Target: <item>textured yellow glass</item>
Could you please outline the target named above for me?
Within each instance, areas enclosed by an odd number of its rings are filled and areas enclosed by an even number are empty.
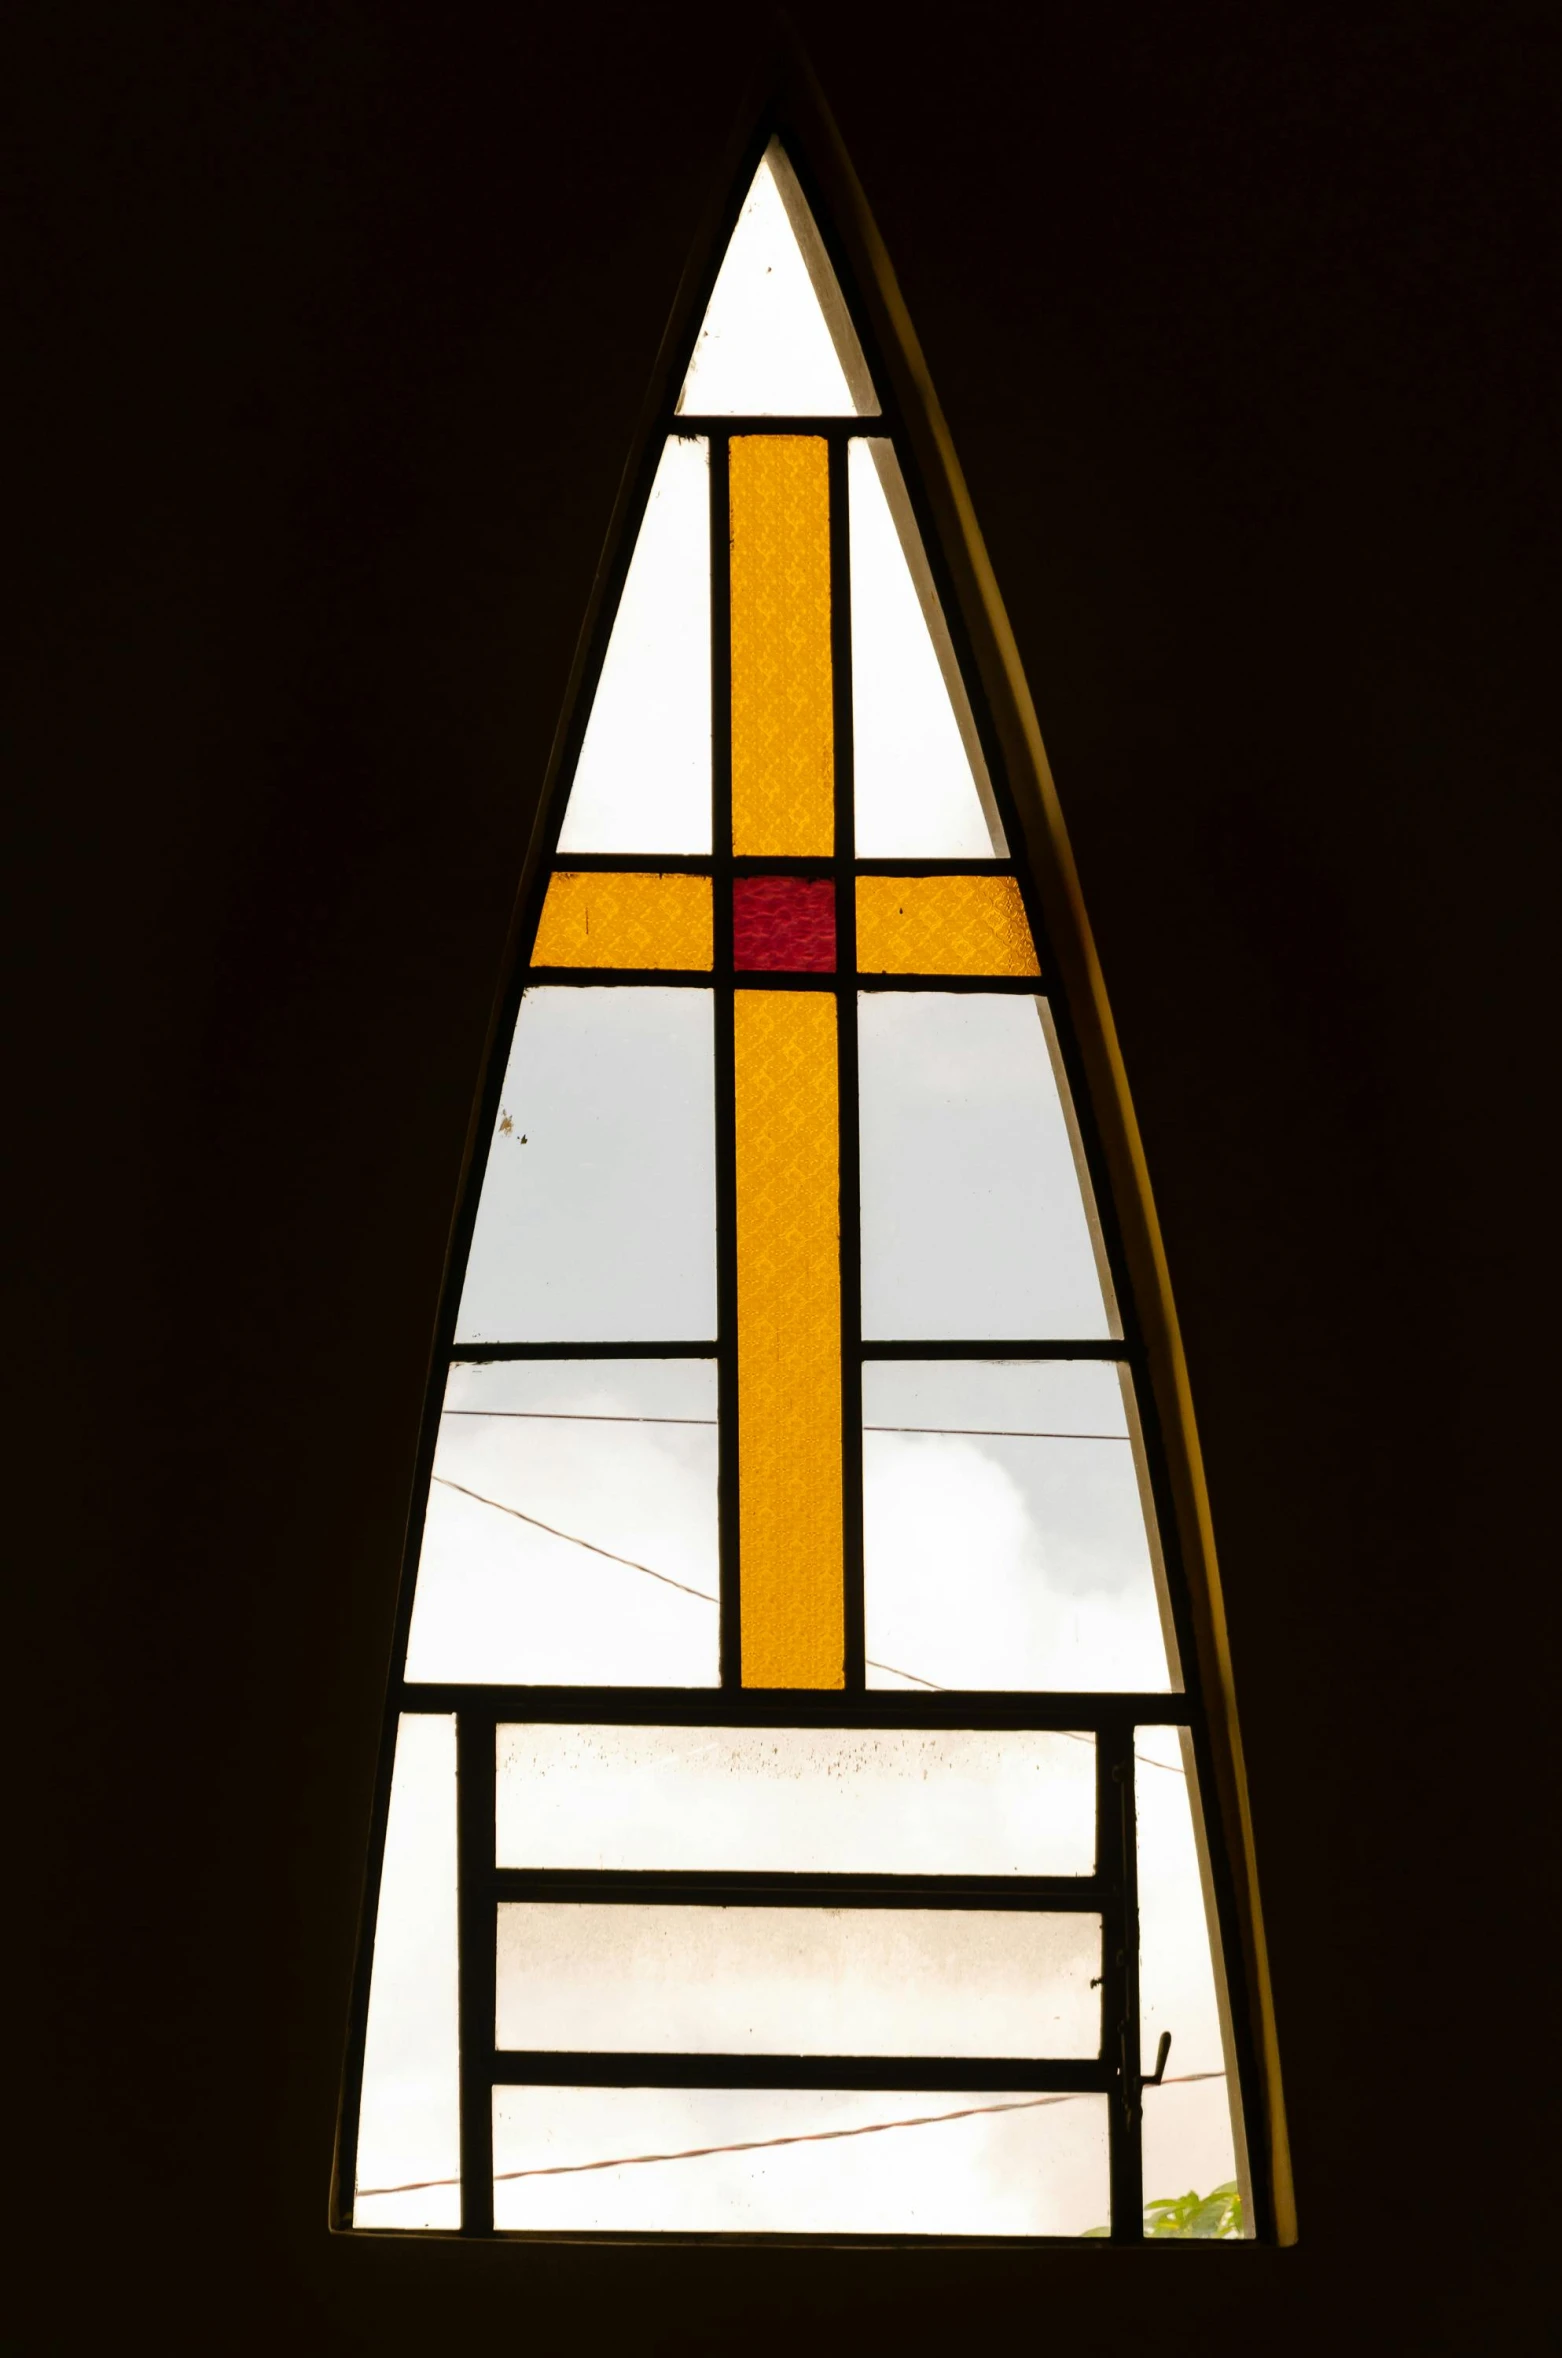
[[[820,437],[745,437],[732,441],[730,463],[733,850],[740,855],[829,856],[834,847],[834,783],[827,443]]]
[[[711,880],[707,877],[673,874],[557,873],[550,880],[532,954],[533,966],[709,970],[713,964]]]
[[[1009,876],[955,876],[907,878],[873,876],[858,878],[856,889],[858,969],[864,973],[993,976],[1036,976],[1040,970],[1017,882]]]
[[[742,1684],[755,1687],[841,1688],[844,1683],[841,1318],[839,1248],[838,1073],[835,1001],[829,992],[738,991],[735,996],[736,1211]]]

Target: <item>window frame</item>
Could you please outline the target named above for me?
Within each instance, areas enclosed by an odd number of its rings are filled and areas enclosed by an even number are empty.
[[[408,1515],[361,1913],[331,2196],[331,2226],[342,2231],[571,2242],[1035,2245],[1065,2238],[494,2229],[492,2090],[510,2084],[1094,2091],[1108,2096],[1112,2244],[1143,2241],[1134,1734],[1139,1726],[1187,1730],[1208,1828],[1194,1815],[1218,1924],[1211,1934],[1247,2144],[1245,2179],[1257,2241],[1294,2241],[1294,2211],[1247,1798],[1208,1503],[1177,1321],[1132,1105],[1050,772],[1016,650],[926,367],[853,171],[805,66],[785,53],[730,148],[721,188],[674,307],[612,521],[528,848],[463,1160]],[[1047,1001],[1121,1333],[1111,1341],[861,1342],[857,1195],[855,1022],[839,1022],[848,1685],[841,1691],[743,1689],[738,1651],[733,1083],[733,987],[833,990],[841,1010],[872,989],[1006,991]],[[864,1686],[860,1370],[864,1359],[1106,1359],[1129,1368],[1182,1677],[1180,1693],[916,1693]],[[718,1363],[721,1685],[704,1689],[460,1686],[407,1682],[403,1669],[446,1376],[453,1361],[716,1357]],[[1098,2060],[502,2055],[494,2045],[496,1908],[520,1895],[727,1904],[905,1905],[1024,1905],[1091,1909],[1103,1918],[1102,2046]],[[1096,1738],[1096,1870],[1091,1878],[716,1875],[499,1869],[494,1862],[497,1728],[529,1721],[752,1727],[1067,1729]],[[525,989],[552,984],[707,987],[716,1009],[718,1340],[456,1346],[457,1314],[507,1058]],[[408,1711],[456,1716],[462,2222],[459,2231],[354,2227],[354,2175],[374,1933],[398,1725]],[[742,433],[822,435],[829,449],[836,835],[831,859],[732,858],[726,448]],[[711,447],[713,838],[710,856],[555,853],[565,807],[638,529],[667,436],[699,434]],[[993,860],[854,858],[847,448],[860,436],[891,440],[964,682],[1009,854]],[[761,156],[778,136],[811,210],[880,398],[878,415],[823,418],[692,416],[676,409],[686,369],[727,244]],[[855,876],[967,873],[1015,876],[1037,948],[1041,978],[859,976],[855,969]],[[649,868],[713,877],[716,961],[710,974],[531,968],[528,957],[554,866],[581,873]],[[736,876],[768,872],[835,877],[838,948],[834,975],[733,973],[731,887]]]

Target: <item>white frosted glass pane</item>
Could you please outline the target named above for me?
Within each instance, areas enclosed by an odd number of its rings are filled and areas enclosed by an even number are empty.
[[[716,1326],[712,995],[699,989],[541,988],[524,994],[485,1175],[457,1325],[457,1341],[705,1339]]]
[[[1069,1128],[1037,1002],[1026,996],[880,991],[859,996],[862,1283],[863,1334],[876,1339],[1103,1338],[1111,1331]]]
[[[499,2088],[494,2098],[495,2222],[500,2230],[1078,2236],[1106,2220],[1109,2205],[1106,2098],[1025,2094],[553,2088]]]
[[[497,2039],[499,2047],[620,2052],[1081,2056],[1099,2052],[1101,1929],[1099,1916],[950,1910],[515,1902],[498,1909]]]
[[[868,1684],[881,1688],[923,1682],[942,1687],[1159,1691],[1171,1684],[1156,1569],[1125,1406],[1126,1376],[1113,1364],[1068,1362],[869,1362],[863,1368],[865,1597]]]
[[[460,2188],[455,1720],[450,1716],[402,1715],[399,1723],[375,1933],[363,2076],[353,2219],[359,2227],[459,2228],[461,2216]]]
[[[710,1362],[563,1361],[457,1366],[451,1371],[434,1465],[409,1641],[408,1677],[426,1681],[491,1681],[526,1684],[712,1684],[718,1679],[718,1607],[716,1372]]]
[[[709,852],[711,842],[710,526],[708,444],[702,439],[670,440],[663,451],[625,582],[572,784],[560,838],[561,852]]]
[[[872,414],[877,410],[857,340],[815,226],[778,143],[772,142],[756,173],[722,262],[680,397],[679,410],[691,414],[807,415]]]
[[[890,443],[857,439],[849,447],[852,655],[856,848],[860,857],[987,857],[1005,851],[968,706]]]
[[[1095,1741],[1060,1734],[530,1725],[499,1729],[497,1863],[510,1867],[591,1869],[1088,1875],[1094,1867]]]
[[[1198,1800],[1191,1744],[1178,1731],[1156,1728],[1136,1731],[1136,1798],[1140,1927],[1140,1990],[1144,2069],[1152,2069],[1161,2033],[1173,2036],[1165,2083],[1144,2095],[1144,2190],[1147,2203],[1210,2193],[1241,2178],[1232,2110],[1238,2099],[1224,2030],[1214,1947],[1216,1932],[1206,1900],[1194,1815]]]

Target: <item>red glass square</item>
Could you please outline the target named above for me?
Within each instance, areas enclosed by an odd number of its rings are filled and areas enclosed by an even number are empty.
[[[738,878],[734,883],[734,967],[739,971],[789,971],[832,972],[836,963],[834,883],[785,874]]]

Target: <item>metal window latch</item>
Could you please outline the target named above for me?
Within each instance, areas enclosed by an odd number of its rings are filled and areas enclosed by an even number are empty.
[[[1145,2075],[1130,2069],[1128,2030],[1125,2023],[1119,2026],[1122,2058],[1120,2078],[1120,2097],[1126,2119],[1131,2126],[1139,2115],[1143,2089],[1161,2085],[1173,2037],[1169,2031],[1161,2032],[1153,2074]]]

